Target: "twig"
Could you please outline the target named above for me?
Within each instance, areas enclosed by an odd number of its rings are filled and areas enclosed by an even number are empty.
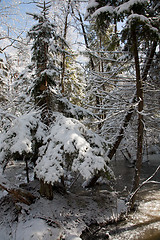
[[[50,225],[55,224],[60,228],[62,228],[61,224],[58,222],[53,220],[53,219],[41,216],[35,216],[35,217],[43,220],[47,222],[46,223]]]
[[[155,183],[158,184],[156,183],[160,184],[160,182],[156,181],[150,181],[156,174],[159,170],[160,169],[160,165],[159,165],[153,174],[139,185],[139,186],[131,195],[128,202],[131,203],[131,202],[133,198],[137,193],[145,184],[151,183]]]
[[[73,181],[69,187],[71,190],[72,185],[73,186],[80,176],[80,172]]]

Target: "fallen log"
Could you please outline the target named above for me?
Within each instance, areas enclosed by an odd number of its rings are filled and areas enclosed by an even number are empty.
[[[30,205],[35,201],[36,197],[34,195],[27,191],[23,189],[19,188],[15,189],[17,188],[8,188],[5,186],[1,184],[0,183],[0,188],[1,188],[6,191],[10,194],[14,201],[23,203],[27,205]]]

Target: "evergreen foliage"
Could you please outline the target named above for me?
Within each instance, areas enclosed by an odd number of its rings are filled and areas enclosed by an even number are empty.
[[[73,178],[73,171],[77,174],[80,173],[83,177],[86,180],[90,179],[93,174],[100,170],[104,173],[108,173],[108,175],[114,177],[110,169],[107,165],[110,159],[105,159],[105,149],[107,146],[105,141],[96,134],[86,128],[78,121],[74,119],[70,118],[66,118],[61,114],[55,113],[55,121],[50,130],[50,134],[47,136],[43,145],[40,149],[40,152],[36,167],[35,169],[37,177],[45,182],[53,184],[60,181],[62,177],[68,180],[69,172]]]
[[[44,2],[43,6],[42,4],[36,5],[42,10],[40,14],[30,14],[38,22],[28,33],[30,40],[33,40],[32,53],[32,60],[34,64],[35,72],[35,77],[33,76],[31,91],[35,99],[36,104],[40,107],[44,106],[42,105],[50,104],[50,99],[49,101],[51,89],[57,85],[61,70],[60,65],[60,60],[58,56],[62,51],[60,44],[62,44],[63,40],[56,32],[56,26],[50,22],[48,17],[48,13],[50,6],[50,2],[46,3]],[[48,105],[47,108],[52,108]]]

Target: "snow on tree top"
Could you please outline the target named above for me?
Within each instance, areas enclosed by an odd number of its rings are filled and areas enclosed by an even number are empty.
[[[107,4],[108,5],[99,8],[95,10],[93,14],[92,13],[92,17],[95,17],[99,15],[104,12],[106,12],[110,14],[114,14],[118,15],[124,12],[128,12],[132,9],[133,5],[138,4],[144,4],[150,2],[147,0],[129,0],[129,1],[122,4],[117,7],[111,6]],[[87,10],[85,16],[85,18],[87,18],[89,14],[88,10],[92,8],[96,8],[99,4],[93,0],[93,1],[91,0],[87,6]]]
[[[116,9],[117,14],[120,14],[124,12],[125,10],[125,12],[129,12],[131,9],[133,5],[138,4],[142,4],[150,2],[147,0],[129,0],[129,1],[124,3],[117,7],[116,7],[115,11]]]
[[[107,5],[105,6],[100,8],[95,11],[92,15],[92,17],[94,17],[98,15],[99,15],[104,12],[109,12],[107,13],[113,14],[114,12],[114,8],[111,6]]]
[[[150,23],[149,19],[143,15],[136,14],[132,14],[128,17],[128,21],[132,21],[134,18],[138,18],[139,20],[143,22]]]
[[[84,17],[87,18],[89,14],[88,9],[97,7],[99,4],[95,1],[97,0],[89,0],[88,3],[88,4],[86,8],[87,9]]]
[[[91,8],[96,7],[98,6],[98,2],[97,4],[96,0],[89,0],[88,2],[87,9]]]

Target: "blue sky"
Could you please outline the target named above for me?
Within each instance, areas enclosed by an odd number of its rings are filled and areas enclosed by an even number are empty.
[[[22,0],[21,2],[25,3],[23,4],[18,4],[19,1],[13,0],[1,0],[0,5],[0,34],[1,32],[0,39],[0,48],[4,49],[3,48],[11,43],[7,38],[3,38],[3,37],[8,35],[8,31],[9,33],[9,37],[14,39],[15,38],[19,35],[23,37],[25,37],[28,30],[33,26],[34,22],[33,18],[32,17],[27,15],[26,12],[34,13],[38,12],[38,10],[36,6],[36,4],[26,4],[33,0]],[[15,49],[11,47],[10,47],[5,50],[9,53],[15,54],[14,53]],[[5,59],[3,54],[1,52],[0,54],[0,58],[1,58]]]
[[[8,27],[9,25],[10,33],[10,34],[14,36],[14,28],[18,30],[21,32],[25,30],[26,32],[32,26],[34,22],[31,16],[29,16],[25,13],[28,12],[33,13],[37,12],[37,8],[35,2],[33,5],[32,3],[28,4],[31,1],[27,0],[22,0],[23,4],[17,4],[15,3],[20,1],[10,0],[1,0],[0,5],[0,9],[4,15],[1,15],[0,22],[0,26],[2,26],[5,31]],[[4,16],[6,15],[7,17]]]

